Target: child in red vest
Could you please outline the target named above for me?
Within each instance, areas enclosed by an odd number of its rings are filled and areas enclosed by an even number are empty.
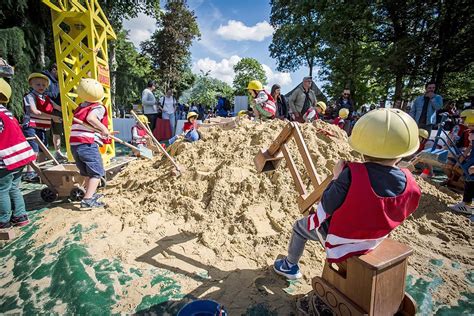
[[[25,207],[25,203],[19,187],[21,182],[21,173],[25,165],[37,159],[35,153],[22,134],[21,129],[17,121],[13,116],[3,105],[9,102],[11,94],[11,88],[7,82],[2,78],[0,78],[0,229],[15,226],[23,226],[28,224],[29,222]]]
[[[322,118],[325,113],[326,109],[326,105],[324,102],[320,101],[316,103],[316,108],[315,108],[311,106],[306,112],[303,116],[304,121],[308,123],[319,119]]]
[[[101,196],[96,191],[101,177],[105,176],[105,172],[99,150],[99,146],[110,142],[109,136],[111,135],[108,128],[108,114],[105,106],[101,102],[104,96],[104,91],[102,85],[97,81],[93,79],[82,79],[79,84],[77,91],[78,96],[83,102],[75,109],[73,114],[75,118],[100,131],[100,134],[87,126],[73,122],[69,140],[73,157],[81,175],[86,176],[86,192],[81,203],[81,210],[104,207],[104,203],[97,201]]]
[[[141,127],[141,125],[137,122],[132,128],[131,133],[132,131],[132,144],[136,146],[137,147],[147,147],[147,145],[149,137],[146,130],[145,129]],[[138,118],[143,124],[147,125],[149,122],[147,116],[143,115],[139,115]]]
[[[338,125],[341,129],[344,129],[345,121],[345,119],[347,119],[349,114],[349,110],[346,108],[342,108],[341,110],[340,108],[338,115],[339,115],[333,122],[334,125]]]
[[[274,100],[272,96],[266,91],[265,91],[261,82],[257,80],[253,80],[249,82],[247,89],[254,101],[256,111],[254,111],[257,118],[259,117],[263,119],[274,119],[276,112],[276,105]]]
[[[187,122],[184,123],[183,127],[183,131],[184,139],[189,142],[193,142],[198,141],[200,137],[198,131],[198,123],[197,119],[199,115],[195,112],[189,112],[187,115]],[[171,145],[172,144],[178,139],[179,135],[176,135],[169,140],[169,144]]]
[[[47,137],[46,133],[51,127],[51,122],[53,110],[61,111],[61,107],[56,104],[45,94],[46,90],[50,83],[48,77],[40,73],[33,73],[27,78],[32,91],[25,95],[23,99],[24,113],[22,125],[24,137],[33,137],[36,135],[47,147]],[[27,171],[23,178],[26,181],[37,181],[38,177],[31,166],[27,166]],[[29,140],[30,145],[38,156],[40,149],[38,143],[34,140]]]
[[[368,253],[379,245],[393,229],[418,208],[421,192],[410,172],[405,169],[400,169],[395,165],[403,157],[411,155],[417,151],[419,145],[417,124],[409,115],[397,109],[380,109],[369,112],[355,124],[349,143],[352,148],[364,155],[365,163],[339,161],[333,169],[333,180],[326,189],[314,213],[299,220],[294,224],[287,257],[275,261],[273,270],[289,279],[294,279],[302,277],[298,264],[308,240],[319,241],[324,247],[329,262],[340,262],[352,256]]]

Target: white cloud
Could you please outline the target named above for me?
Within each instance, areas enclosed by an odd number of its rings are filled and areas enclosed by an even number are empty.
[[[129,37],[131,41],[132,41],[136,48],[139,48],[141,42],[149,39],[153,33],[157,29],[156,22],[155,18],[148,16],[143,13],[139,13],[137,17],[129,20],[124,20],[123,25],[125,29],[129,30]]]
[[[232,85],[235,74],[233,68],[242,58],[237,55],[234,55],[227,59],[223,58],[220,62],[209,58],[200,59],[194,63],[192,69],[194,73],[208,73],[210,77],[218,79]],[[267,89],[270,89],[273,84],[280,84],[282,88],[290,88],[292,81],[291,77],[289,73],[274,72],[269,66],[262,64],[262,66],[266,74],[268,83]]]
[[[254,41],[262,41],[273,34],[273,27],[266,21],[260,22],[253,26],[249,27],[240,21],[229,20],[227,25],[222,25],[217,29],[217,34],[226,39],[230,40],[243,41],[247,40]]]

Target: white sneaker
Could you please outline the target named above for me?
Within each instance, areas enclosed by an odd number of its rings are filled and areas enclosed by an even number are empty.
[[[474,207],[465,204],[465,202],[459,202],[459,203],[452,205],[449,206],[450,209],[456,212],[462,213],[470,215],[474,215]]]

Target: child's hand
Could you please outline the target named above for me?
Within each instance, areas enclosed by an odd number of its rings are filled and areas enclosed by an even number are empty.
[[[343,160],[339,160],[336,164],[333,169],[333,179],[337,179],[339,175],[340,175],[344,168],[346,164],[346,161]]]
[[[472,167],[469,167],[468,172],[470,174],[474,174],[474,166],[470,166]]]

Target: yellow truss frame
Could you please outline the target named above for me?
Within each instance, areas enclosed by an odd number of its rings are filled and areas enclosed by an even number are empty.
[[[72,124],[73,111],[81,102],[76,93],[76,89],[81,78],[93,78],[102,83],[105,93],[105,97],[102,102],[107,109],[109,121],[109,129],[113,131],[112,120],[112,110],[110,96],[110,78],[108,64],[108,48],[107,43],[108,39],[116,39],[115,33],[97,0],[42,0],[51,10],[55,51],[58,70],[58,76],[61,98],[62,113],[68,158],[71,162],[73,160],[69,142],[70,128]],[[115,155],[115,144],[113,143],[100,148],[104,164],[108,164]]]

